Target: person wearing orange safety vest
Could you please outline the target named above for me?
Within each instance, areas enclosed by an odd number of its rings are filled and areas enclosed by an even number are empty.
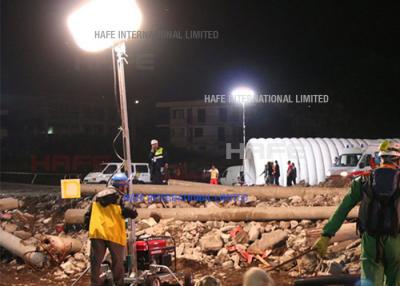
[[[91,273],[91,285],[96,286],[103,285],[104,281],[100,278],[101,266],[107,248],[111,254],[113,279],[116,286],[123,285],[124,275],[124,260],[127,241],[126,235],[125,218],[131,218],[133,219],[137,217],[137,213],[135,209],[122,200],[122,196],[126,194],[129,182],[128,177],[123,173],[116,173],[111,179],[111,185],[96,195],[88,211],[85,216],[85,221],[89,226],[89,236],[91,243],[90,255]]]

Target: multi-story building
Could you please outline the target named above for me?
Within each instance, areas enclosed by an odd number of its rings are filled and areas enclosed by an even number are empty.
[[[61,95],[46,96],[37,95],[35,96],[20,96],[10,97],[5,103],[8,110],[8,119],[7,127],[27,135],[40,135],[44,134],[55,135],[75,135],[79,134],[94,135],[100,135],[108,133],[116,129],[118,120],[115,104],[112,100],[106,100],[101,96],[87,95],[84,102],[79,96]]]
[[[158,118],[162,121],[156,126],[162,129],[169,135],[169,141],[172,146],[198,152],[205,152],[215,154],[224,154],[226,149],[226,143],[230,143],[237,146],[241,141],[242,131],[242,113],[241,109],[234,105],[217,103],[213,104],[198,100],[194,101],[182,101],[160,102],[156,104],[157,111],[164,116]]]

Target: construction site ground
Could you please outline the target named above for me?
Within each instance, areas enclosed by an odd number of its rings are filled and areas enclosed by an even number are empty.
[[[57,224],[63,223],[65,211],[71,208],[78,208],[85,204],[91,203],[89,198],[85,199],[66,201],[61,200],[58,187],[50,187],[32,186],[2,183],[1,186],[0,198],[13,197],[18,198],[24,201],[24,205],[20,210],[35,216],[39,214],[43,217],[52,217],[51,221],[41,230],[54,234],[54,230]],[[0,271],[0,285],[70,285],[79,275],[79,273],[62,278],[54,276],[54,272],[64,270],[58,265],[52,264],[41,269],[36,269],[24,263],[22,259],[13,256],[2,248],[1,255]],[[222,285],[233,286],[241,285],[243,273],[252,266],[262,266],[259,261],[254,259],[250,264],[243,264],[243,259],[241,258],[240,269],[235,269],[231,267],[225,267],[226,263],[218,264],[210,268],[210,264],[204,263],[183,257],[177,259],[178,271],[183,272],[190,272],[197,278],[208,275],[212,275],[221,281]],[[293,285],[296,278],[293,274],[296,268],[290,267],[279,271],[275,271],[271,273],[278,285]],[[288,250],[285,245],[280,244],[273,248],[271,257],[276,257],[283,256]],[[182,230],[175,232],[175,228],[169,228],[168,233],[180,242],[182,237]],[[321,205],[337,205],[338,199],[333,196],[332,201],[322,198],[325,202]],[[89,274],[88,274],[76,285],[89,285]],[[279,228],[279,225],[285,225],[285,223],[279,222],[272,222],[272,229]],[[205,229],[202,229],[197,237],[201,236],[208,232],[207,224],[204,224]],[[347,264],[343,273],[356,273],[357,269],[349,272]],[[315,227],[323,221],[312,222],[309,227]],[[288,200],[277,201],[278,204],[290,204]],[[266,227],[269,222],[264,222],[261,226]],[[358,264],[357,256],[352,262]],[[316,273],[322,269],[315,269]],[[272,203],[270,202],[257,202],[260,203]],[[80,230],[80,236],[82,236],[82,230]],[[139,231],[141,223],[139,221]],[[69,234],[74,235],[73,231]],[[276,199],[271,201],[275,203]],[[217,257],[215,253],[213,258]],[[225,223],[225,226],[230,225]]]

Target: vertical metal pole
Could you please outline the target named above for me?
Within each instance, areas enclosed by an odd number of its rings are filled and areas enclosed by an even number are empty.
[[[127,64],[126,56],[126,47],[124,42],[123,42],[114,47],[114,50],[117,56],[117,67],[119,90],[120,98],[121,120],[123,132],[122,131],[123,139],[123,145],[125,164],[125,170],[128,174],[128,178],[131,179],[132,175],[131,153],[130,144],[130,139],[128,121],[128,117],[127,104],[125,82],[124,65],[126,61]],[[129,238],[128,239],[128,252],[130,256],[131,260],[130,271],[137,273],[136,247],[135,230],[135,223],[133,219],[128,219]],[[129,195],[131,196],[133,193],[132,183],[129,181]]]
[[[243,128],[242,126],[243,132],[243,173],[244,179],[243,177],[244,182],[242,183],[245,183],[245,167],[246,149],[246,131],[245,114],[245,103],[243,100],[242,105],[242,120]]]

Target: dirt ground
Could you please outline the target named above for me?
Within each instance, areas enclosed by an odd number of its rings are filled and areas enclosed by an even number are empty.
[[[52,273],[57,269],[50,269],[38,271],[28,267],[24,267],[22,270],[18,271],[3,264],[0,264],[0,285],[8,286],[12,285],[19,286],[30,286],[47,285],[51,286],[56,285],[71,285],[74,281],[72,280],[55,281]],[[213,275],[221,280],[223,286],[240,286],[241,284],[242,277],[246,269],[240,270],[239,271],[233,270],[228,271],[220,269],[216,269],[210,270],[205,266],[195,262],[183,259],[178,259],[178,272],[188,272],[194,274],[203,276],[208,275]],[[278,285],[283,286],[293,285],[293,279],[291,279],[284,273],[272,273],[272,276]],[[86,286],[90,284],[90,274],[86,274],[75,286]]]
[[[32,185],[28,187],[22,184],[16,184],[0,183],[0,193],[1,197],[6,197],[11,196],[16,197],[25,198],[24,212],[25,211],[36,215],[40,209],[46,217],[52,216],[53,220],[47,227],[54,230],[55,224],[63,221],[63,216],[66,210],[75,207],[77,202],[76,200],[72,200],[68,203],[60,199],[58,188],[50,187],[36,186]],[[74,280],[65,280],[59,281],[55,280],[53,273],[59,269],[55,267],[42,270],[35,270],[26,265],[22,261],[18,261],[12,268],[8,263],[0,263],[0,285],[24,285],[28,286],[45,285],[71,285]],[[183,259],[178,259],[178,271],[191,273],[197,278],[208,275],[212,275],[220,279],[224,286],[240,286],[243,274],[248,268],[243,268],[240,270],[229,270],[216,267],[210,270],[206,264],[202,264],[195,261]],[[284,272],[271,274],[278,286],[294,285],[294,279],[290,277]],[[90,285],[89,274],[83,277],[83,278],[76,286]],[[44,200],[44,196],[48,197]]]

